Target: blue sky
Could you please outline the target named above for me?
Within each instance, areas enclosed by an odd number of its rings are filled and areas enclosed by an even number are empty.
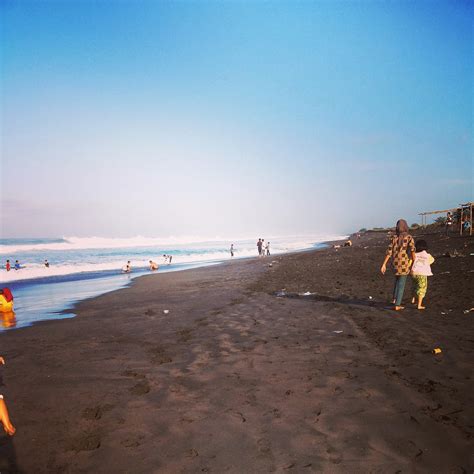
[[[4,1],[0,3],[2,39],[1,54],[1,237],[66,236],[270,235],[309,232],[345,232],[364,227],[393,224],[401,216],[414,223],[420,211],[454,206],[473,198],[473,67],[472,7],[469,2],[453,1],[394,2],[202,1]]]

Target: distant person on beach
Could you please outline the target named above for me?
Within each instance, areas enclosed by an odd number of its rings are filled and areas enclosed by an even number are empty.
[[[263,242],[262,244],[262,239],[260,238],[257,243],[257,247],[259,256],[263,255],[262,254],[262,248]]]
[[[451,213],[451,212],[448,211],[445,223],[445,227],[446,235],[449,235],[449,232],[452,227],[453,223],[453,217]]]
[[[392,236],[386,252],[386,255],[380,270],[383,275],[386,271],[386,265],[391,257],[396,276],[392,303],[394,304],[393,308],[396,312],[405,308],[402,305],[403,295],[407,278],[410,273],[415,257],[415,246],[413,237],[408,233],[409,229],[407,222],[401,218],[396,225],[396,235]]]
[[[269,256],[270,256],[270,242],[267,242],[267,244],[265,248],[266,248],[266,255]]]
[[[414,295],[412,299],[412,303],[417,305],[417,309],[423,310],[426,308],[422,304],[423,300],[426,295],[428,284],[428,276],[432,276],[431,265],[435,260],[433,256],[427,252],[428,247],[425,240],[418,240],[415,244],[416,248],[415,259],[411,272],[414,285]]]
[[[173,263],[172,262],[172,260],[173,256],[171,255],[167,256],[169,257],[169,264]]]
[[[159,265],[155,262],[151,260],[149,262],[149,269],[152,271],[158,270],[159,269]]]
[[[0,394],[0,422],[2,423],[4,430],[9,436],[13,436],[16,430],[10,420],[8,410],[2,394]],[[4,366],[5,362],[4,357],[0,357],[0,364]]]
[[[261,241],[261,257],[265,257],[265,242],[263,238]]]
[[[44,262],[44,266],[47,268],[49,268],[50,265],[48,261],[49,260],[45,260]]]
[[[18,260],[16,260],[15,263],[14,268],[15,270],[19,270],[21,268],[20,264]]]
[[[6,264],[5,267],[6,271],[10,271],[11,269],[11,265],[9,260],[6,260]]]
[[[348,240],[344,243],[344,247],[350,247],[352,246],[352,242],[350,239]]]
[[[464,215],[461,222],[461,234],[469,229],[470,225],[470,221],[468,215],[464,214]]]
[[[122,268],[122,271],[125,273],[130,273],[132,269],[131,264],[131,263],[129,260],[126,265]]]
[[[230,250],[231,258],[234,257],[234,244],[231,244]]]

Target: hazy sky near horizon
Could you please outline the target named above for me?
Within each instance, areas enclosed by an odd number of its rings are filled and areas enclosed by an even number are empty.
[[[473,8],[469,1],[378,2],[280,1],[21,1],[5,0],[0,3],[1,26],[1,220],[0,237],[102,236],[107,237],[189,235],[216,236],[346,232],[357,228],[393,224],[398,217],[417,222],[417,212],[454,206],[473,198]]]

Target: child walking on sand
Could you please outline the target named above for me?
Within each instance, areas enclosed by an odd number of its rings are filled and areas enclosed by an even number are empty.
[[[430,266],[435,260],[431,254],[427,253],[428,246],[425,240],[419,240],[415,242],[416,250],[414,262],[411,273],[412,275],[414,286],[414,295],[412,299],[412,303],[417,305],[417,309],[424,310],[425,308],[422,303],[427,291],[428,283],[428,276],[432,276],[433,274]]]
[[[396,312],[405,308],[402,305],[402,300],[407,277],[410,273],[415,257],[415,250],[414,239],[408,232],[409,229],[406,220],[400,219],[396,225],[396,235],[392,237],[386,253],[386,255],[380,270],[383,275],[386,271],[386,265],[391,257],[396,274],[392,303],[394,304],[393,308]]]

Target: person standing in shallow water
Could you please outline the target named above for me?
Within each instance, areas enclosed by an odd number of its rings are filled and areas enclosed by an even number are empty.
[[[402,302],[406,281],[411,270],[415,257],[415,245],[413,237],[409,233],[408,223],[401,218],[396,225],[396,235],[392,236],[390,243],[387,249],[386,255],[380,270],[383,275],[386,271],[386,265],[391,257],[396,276],[392,303],[394,304],[393,309],[397,311],[404,309]]]
[[[257,247],[259,257],[260,256],[262,255],[262,240],[260,237],[257,243]]]

